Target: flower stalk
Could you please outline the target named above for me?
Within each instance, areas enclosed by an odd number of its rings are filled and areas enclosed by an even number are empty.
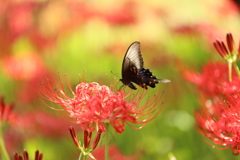
[[[3,136],[3,128],[5,128],[5,126],[9,120],[10,118],[11,120],[11,115],[13,108],[13,104],[5,104],[4,99],[4,98],[2,95],[0,98],[0,152],[2,157],[1,158],[5,160],[10,160],[9,156],[5,147]]]
[[[105,160],[108,160],[109,158],[109,134],[108,136],[109,127],[108,126],[110,125],[106,124],[106,128],[105,137]]]
[[[234,61],[233,66],[236,72],[238,77],[240,77],[240,73],[239,66],[238,68],[236,61],[235,63]]]
[[[228,71],[229,77],[228,75],[229,81],[230,82],[232,82],[232,63],[230,62],[228,62]]]
[[[2,159],[6,160],[10,160],[10,158],[5,147],[3,136],[2,131],[2,124],[0,124],[0,150],[2,158]]]

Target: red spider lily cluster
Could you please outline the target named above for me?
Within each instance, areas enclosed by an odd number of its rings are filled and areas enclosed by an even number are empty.
[[[210,140],[210,142],[206,140],[207,143],[219,149],[226,149],[230,148],[235,156],[240,153],[240,117],[239,112],[240,82],[239,70],[236,61],[238,60],[240,47],[236,48],[233,39],[232,34],[227,34],[226,38],[227,44],[226,46],[224,42],[217,40],[214,45],[219,54],[227,61],[227,63],[219,62],[215,63],[209,62],[203,69],[201,74],[194,73],[193,71],[185,71],[184,73],[186,78],[190,81],[196,84],[201,94],[201,99],[202,105],[200,109],[196,111],[195,116],[198,127],[198,131],[208,139]]]

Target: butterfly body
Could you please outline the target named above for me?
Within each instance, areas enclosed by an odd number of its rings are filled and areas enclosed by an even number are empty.
[[[137,89],[135,85],[133,83],[137,84],[143,88],[146,89],[148,89],[147,85],[148,86],[155,88],[155,84],[156,84],[159,82],[170,82],[169,80],[165,79],[157,79],[157,77],[151,74],[153,73],[148,69],[143,68],[144,63],[140,49],[140,42],[133,42],[129,47],[124,57],[122,67],[122,79],[120,79],[121,82],[125,85],[126,85],[132,89],[136,90]]]

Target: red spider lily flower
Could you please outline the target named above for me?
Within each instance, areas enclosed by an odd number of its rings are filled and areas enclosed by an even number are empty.
[[[195,117],[198,127],[199,132],[209,139],[212,143],[205,141],[213,147],[219,149],[231,149],[234,155],[238,155],[240,152],[240,131],[239,133],[240,125],[239,112],[238,110],[236,113],[232,112],[233,108],[237,107],[239,111],[239,104],[238,106],[233,106],[237,104],[236,103],[232,104],[229,104],[232,102],[228,101],[224,101],[219,98],[218,98],[215,103],[209,100],[205,103],[206,105],[201,108],[201,110],[196,112]],[[218,147],[221,146],[223,147]]]
[[[200,91],[204,93],[209,96],[215,96],[232,93],[238,90],[240,86],[240,80],[237,75],[235,71],[232,72],[232,82],[229,82],[228,77],[228,65],[224,63],[220,62],[215,63],[211,62],[210,62],[206,64],[202,70],[202,73],[198,73],[193,71],[190,71],[182,67],[182,71],[185,78],[191,82],[195,84],[196,84]]]
[[[22,156],[17,153],[14,154],[14,160],[30,160],[29,157],[28,153],[25,149],[23,152],[23,156]],[[35,158],[33,159],[38,160],[42,160],[43,158],[43,154],[41,153],[37,150],[35,153]]]
[[[74,98],[67,96],[61,83],[59,86],[55,80],[55,83],[57,88],[53,89],[49,80],[47,80],[46,83],[40,83],[39,88],[40,96],[45,99],[60,105],[62,109],[61,110],[65,110],[68,114],[69,117],[74,118],[76,123],[80,124],[81,128],[90,132],[94,130],[101,129],[104,133],[106,130],[104,124],[110,123],[114,128],[117,133],[123,133],[125,124],[129,124],[133,129],[139,129],[143,126],[148,122],[154,119],[160,112],[162,107],[158,107],[163,104],[162,97],[163,99],[163,94],[157,94],[149,98],[145,104],[140,103],[145,96],[146,92],[142,93],[138,92],[135,96],[131,96],[131,93],[125,96],[123,91],[114,92],[108,87],[104,85],[100,86],[97,82],[87,83],[82,82],[76,86],[76,90],[75,92],[70,88]],[[129,123],[141,124],[141,127],[135,128]],[[125,100],[127,97],[131,97],[130,102]],[[52,109],[59,110],[56,107]]]

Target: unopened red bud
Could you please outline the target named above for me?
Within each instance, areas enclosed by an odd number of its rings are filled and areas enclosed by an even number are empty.
[[[69,129],[72,139],[74,143],[77,147],[78,149],[80,146],[80,145],[78,141],[78,139],[75,132],[74,128],[71,126],[70,125]]]
[[[29,160],[29,156],[27,151],[25,150],[24,149],[23,154],[24,160]]]
[[[226,37],[226,39],[229,51],[232,53],[234,49],[234,41],[231,33],[228,33]]]
[[[92,147],[93,150],[96,148],[99,142],[102,132],[102,131],[103,130],[99,129],[97,134],[94,140]]]

